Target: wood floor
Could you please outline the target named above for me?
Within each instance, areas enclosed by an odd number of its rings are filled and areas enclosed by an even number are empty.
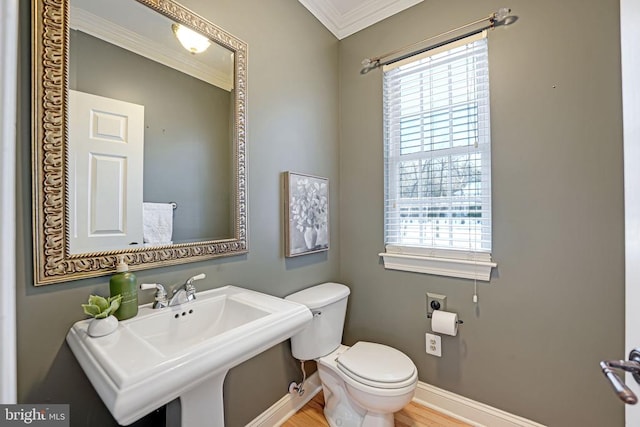
[[[395,427],[471,427],[471,426],[453,418],[412,402],[400,411],[395,414]],[[308,403],[290,419],[281,426],[286,427],[305,427],[328,426],[323,414],[324,401],[322,392],[320,392]]]

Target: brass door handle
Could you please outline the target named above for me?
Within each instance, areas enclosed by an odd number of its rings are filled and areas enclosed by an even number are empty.
[[[636,348],[630,352],[628,361],[620,360],[615,360],[601,361],[600,366],[603,373],[610,382],[617,395],[624,403],[632,405],[638,403],[638,398],[620,378],[613,369],[618,369],[632,373],[633,376],[636,382],[640,384],[640,348]]]

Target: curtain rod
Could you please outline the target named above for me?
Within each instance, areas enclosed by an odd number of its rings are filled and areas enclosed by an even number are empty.
[[[466,24],[462,26],[422,40],[373,58],[367,58],[362,61],[363,68],[361,70],[361,74],[365,74],[372,70],[382,66],[394,63],[414,55],[428,51],[444,45],[484,31],[484,30],[493,28],[497,25],[505,23],[505,20],[510,16],[511,8],[501,8],[488,16]],[[464,34],[453,37],[446,40],[402,55],[385,61],[383,59],[407,50],[417,45],[454,33],[486,21],[489,23],[480,28],[471,31]]]

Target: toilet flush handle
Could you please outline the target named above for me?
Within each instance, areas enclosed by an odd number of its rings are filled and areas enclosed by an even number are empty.
[[[313,317],[317,317],[322,315],[322,312],[318,310],[312,310],[312,313]]]

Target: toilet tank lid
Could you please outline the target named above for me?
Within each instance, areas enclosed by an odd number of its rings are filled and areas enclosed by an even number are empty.
[[[285,297],[285,299],[306,305],[310,309],[316,309],[333,303],[347,297],[350,293],[350,289],[345,285],[337,283],[329,282],[307,288]]]

